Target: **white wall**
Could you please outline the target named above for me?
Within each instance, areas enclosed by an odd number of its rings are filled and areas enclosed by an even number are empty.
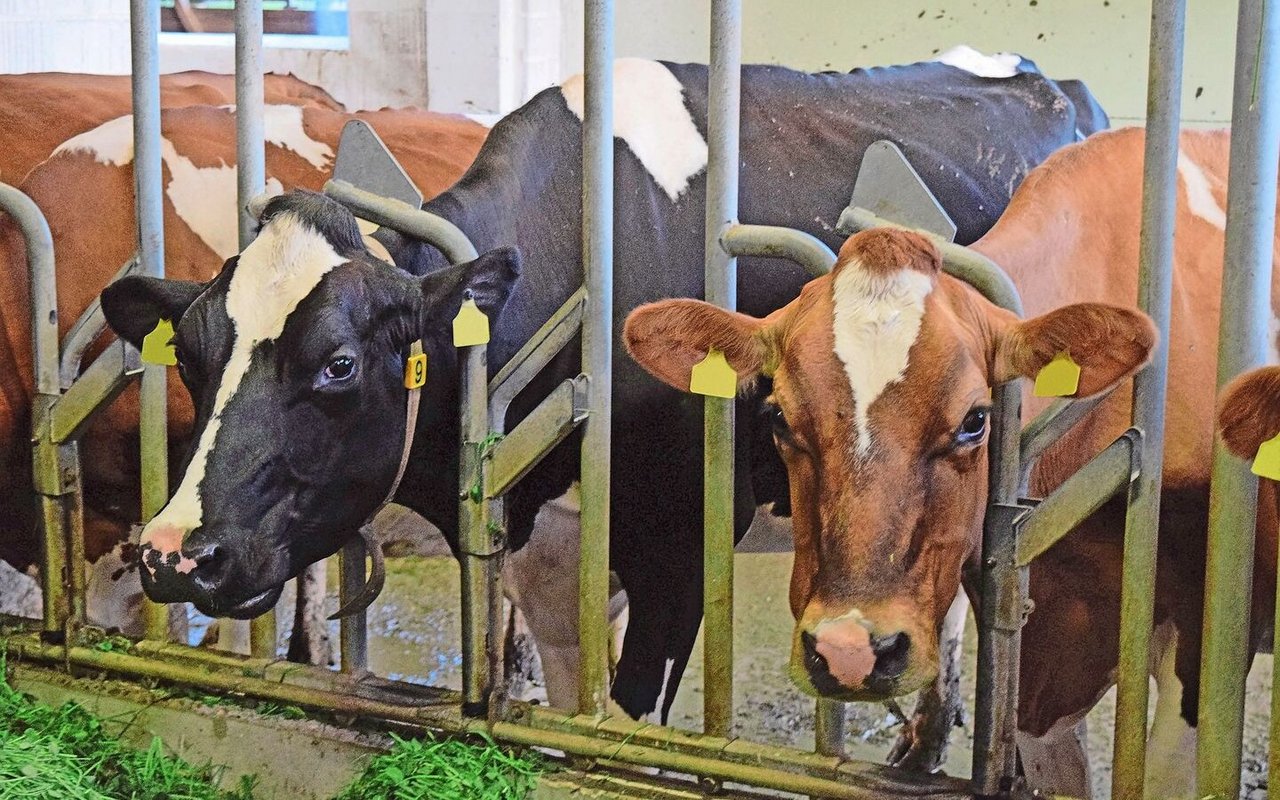
[[[0,0],[0,73],[16,73],[42,71],[56,71],[122,74],[130,72],[129,0]]]

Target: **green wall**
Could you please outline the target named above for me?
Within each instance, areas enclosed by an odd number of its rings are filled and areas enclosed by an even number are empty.
[[[809,70],[838,69],[921,60],[961,42],[985,52],[1015,51],[1037,62],[1049,76],[1083,78],[1118,125],[1140,123],[1145,115],[1150,2],[1141,0],[812,0],[743,0],[743,59],[748,62],[778,63]],[[1182,114],[1187,125],[1226,125],[1230,117],[1236,0],[1189,0]],[[619,0],[617,10],[617,53],[689,62],[708,59],[709,0]]]

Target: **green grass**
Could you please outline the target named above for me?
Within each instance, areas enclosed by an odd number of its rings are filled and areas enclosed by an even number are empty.
[[[547,768],[545,762],[534,754],[518,754],[486,740],[479,744],[444,738],[403,739],[392,735],[396,743],[388,753],[374,757],[361,775],[336,800],[522,800],[533,788],[539,775]]]
[[[33,702],[0,679],[0,800],[252,800],[252,781],[245,781],[232,793],[214,788],[219,769],[211,766],[197,767],[167,754],[158,737],[144,750],[133,750],[105,732],[102,722],[72,702],[55,709]],[[3,673],[3,658],[0,654],[0,677]]]

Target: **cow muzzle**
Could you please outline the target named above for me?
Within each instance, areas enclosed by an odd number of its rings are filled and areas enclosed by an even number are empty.
[[[220,544],[183,542],[186,532],[173,526],[162,525],[152,530],[148,530],[139,546],[140,574],[143,591],[152,601],[160,603],[192,602],[202,613],[212,616],[246,619],[255,617],[274,607],[283,589],[283,582],[247,596],[237,589],[234,564],[228,548]]]
[[[818,696],[844,700],[870,700],[887,699],[917,688],[913,679],[914,643],[910,632],[891,626],[879,627],[855,610],[840,616],[804,621],[797,627],[792,656],[791,673],[793,680],[805,691]]]

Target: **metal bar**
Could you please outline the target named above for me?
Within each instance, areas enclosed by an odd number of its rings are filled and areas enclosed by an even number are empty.
[[[63,340],[60,373],[61,389],[69,390],[79,374],[83,355],[98,337],[106,330],[107,324],[101,309],[100,298],[95,298],[72,326]],[[136,253],[115,274],[108,285],[136,271],[139,267]]]
[[[704,733],[727,736],[732,728],[733,662],[734,493],[735,475],[734,443],[735,399],[704,397]],[[711,11],[711,59],[708,83],[708,157],[705,226],[705,300],[723,308],[736,309],[736,260],[721,244],[721,237],[738,219],[741,32],[741,0],[713,0]]]
[[[1110,499],[1137,479],[1140,471],[1143,435],[1132,427],[1078,471],[1073,474],[1021,519],[1016,551],[1017,565],[1021,567],[1028,565],[1101,507]]]
[[[135,193],[141,275],[164,277],[164,249],[160,99],[158,55],[159,5],[151,0],[131,0],[131,35]],[[140,390],[141,518],[146,522],[165,505],[168,497],[167,439],[167,375],[165,366],[148,365],[143,372]],[[144,600],[145,629],[148,638],[163,639],[168,637],[168,612],[164,607]]]
[[[1109,390],[1101,394],[1079,400],[1063,399],[1055,400],[1042,412],[1022,429],[1020,440],[1020,461],[1024,471],[1029,470],[1039,456],[1086,417],[1110,394]]]
[[[363,614],[353,614],[341,620],[339,628],[339,647],[340,665],[343,672],[359,675],[365,673],[368,668],[367,616]],[[360,592],[365,582],[365,565],[367,554],[364,539],[360,536],[350,536],[339,552],[339,606],[343,606]],[[255,656],[266,657],[255,652]]]
[[[938,248],[943,258],[943,268],[945,272],[970,284],[992,302],[1021,316],[1023,311],[1020,295],[1012,281],[1002,269],[988,258],[967,247],[953,243],[930,231],[906,227],[884,219],[860,207],[846,207],[842,213],[838,225],[839,229],[858,231],[879,227],[890,227],[914,231],[930,238]]]
[[[474,246],[463,232],[450,221],[399,200],[385,198],[357,188],[348,182],[339,180],[329,180],[324,187],[324,193],[344,204],[358,217],[380,225],[387,226],[437,247],[451,263],[458,264],[476,259],[478,255]]]
[[[1139,255],[1139,307],[1154,320],[1161,334],[1149,365],[1134,378],[1132,424],[1142,432],[1141,473],[1131,487],[1127,509],[1122,579],[1116,724],[1114,740],[1112,797],[1139,800],[1144,797],[1149,693],[1149,645],[1153,622],[1162,473],[1164,454],[1164,428],[1176,210],[1183,52],[1185,33],[1186,0],[1154,0],[1151,15],[1149,71],[1144,161],[1142,221]]]
[[[585,110],[583,124],[583,248],[586,297],[582,335],[582,370],[590,381],[589,409],[581,446],[581,487],[579,591],[579,627],[581,662],[579,688],[579,711],[600,716],[605,713],[609,687],[608,569],[610,521],[613,323],[613,100],[614,8],[612,0],[588,0],[585,7]]]
[[[24,238],[32,312],[32,336],[36,394],[57,395],[60,391],[58,371],[58,326],[56,277],[51,233],[43,214],[32,200],[20,191],[6,184],[0,183],[0,209],[14,220]]]
[[[497,373],[489,382],[491,420],[496,430],[500,430],[510,403],[528,384],[581,330],[583,309],[586,294],[584,289],[579,288],[552,316],[539,330]]]
[[[486,478],[485,497],[495,498],[503,495],[541,461],[543,457],[562,441],[586,418],[586,404],[588,400],[588,385],[586,377],[581,376],[562,382],[524,419],[508,434],[494,445]]]
[[[812,235],[794,229],[777,226],[739,224],[730,224],[723,232],[720,238],[720,246],[728,253],[736,257],[752,256],[788,259],[800,265],[814,278],[827,274],[834,266],[837,257],[825,244]]]
[[[62,444],[78,439],[96,413],[105,408],[127,387],[132,377],[141,373],[143,369],[137,350],[118,339],[108,347],[50,409],[49,439],[55,444]]]
[[[846,716],[846,705],[842,702],[823,698],[817,700],[815,706],[815,751],[821,755],[839,758],[845,756]]]
[[[477,345],[460,349],[462,398],[459,506],[459,523],[461,582],[461,613],[463,676],[463,707],[466,714],[479,716],[487,712],[490,670],[486,658],[490,611],[489,581],[486,575],[488,557],[491,553],[488,506],[483,500],[484,468],[490,436],[487,387],[487,345]]]
[[[1237,28],[1235,72],[1217,377],[1219,387],[1241,372],[1266,362],[1271,276],[1280,138],[1280,3],[1264,0],[1241,0]],[[1234,797],[1239,793],[1245,680],[1247,669],[1256,513],[1257,482],[1243,462],[1230,456],[1219,442],[1215,447],[1211,483],[1198,730],[1198,796],[1215,795]]]
[[[911,783],[894,781],[881,766],[840,760],[777,747],[693,735],[629,720],[597,720],[590,716],[567,717],[555,711],[515,704],[508,718],[491,724],[459,715],[455,694],[366,677],[357,680],[319,668],[288,664],[275,676],[277,666],[258,659],[243,659],[238,667],[185,663],[164,658],[163,650],[147,650],[145,656],[80,647],[65,648],[46,645],[31,636],[9,638],[8,650],[16,658],[100,670],[124,676],[199,687],[206,690],[246,696],[320,710],[459,733],[487,733],[497,739],[523,745],[554,748],[581,757],[625,762],[725,782],[747,783],[775,790],[857,800],[893,796],[955,800],[966,798],[964,781],[942,776],[912,776]]]

